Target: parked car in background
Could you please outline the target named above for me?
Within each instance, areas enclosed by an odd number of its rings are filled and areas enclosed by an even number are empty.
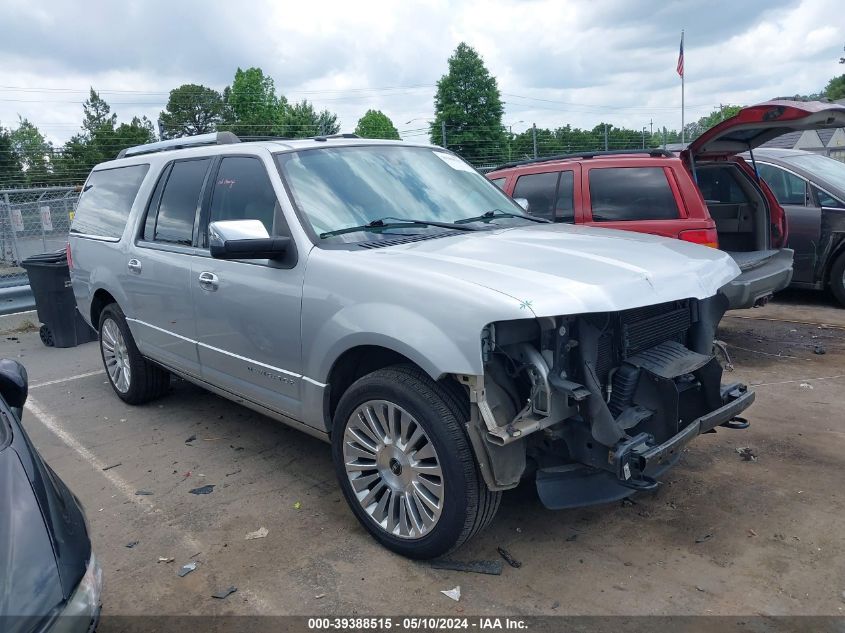
[[[686,443],[718,426],[744,428],[748,423],[735,419],[755,398],[743,384],[721,384],[722,368],[712,351],[714,334],[728,303],[721,291],[740,273],[734,261],[720,250],[654,236],[553,224],[529,215],[458,156],[436,146],[342,137],[244,142],[228,132],[134,147],[91,171],[71,228],[68,262],[79,310],[100,333],[101,355],[114,393],[134,405],[164,395],[171,372],[331,443],[334,466],[346,501],[361,524],[385,547],[414,558],[434,558],[457,547],[493,521],[502,493],[532,475],[544,504],[554,509],[610,501],[658,486],[656,478],[678,461]]]
[[[785,212],[767,185],[758,181],[752,166],[738,155],[784,133],[796,130],[845,126],[845,107],[835,104],[774,101],[742,109],[737,115],[711,128],[681,152],[680,159],[665,150],[643,150],[600,152],[545,158],[504,165],[486,175],[512,197],[526,201],[529,213],[554,221],[651,233],[721,248],[731,254],[743,273],[734,283],[730,299],[732,308],[747,308],[765,301],[791,282],[793,250],[786,248],[788,231]]]
[[[753,151],[758,171],[785,210],[789,227],[788,246],[795,251],[793,286],[802,288],[829,289],[839,302],[845,306],[845,164],[825,156],[800,150],[762,148]],[[751,156],[744,154],[747,161]]]
[[[43,461],[21,425],[22,410],[28,391],[26,370],[17,361],[0,360],[0,576],[3,580],[0,592],[0,629],[5,633],[87,633],[94,630],[99,617],[102,576],[89,539],[84,512],[78,500],[53,470]]]

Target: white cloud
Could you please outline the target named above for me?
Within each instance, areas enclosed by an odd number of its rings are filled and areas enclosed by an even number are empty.
[[[155,119],[167,100],[167,91],[185,82],[201,83],[223,90],[237,67],[260,66],[275,79],[277,87],[291,99],[305,98],[338,113],[344,130],[351,130],[367,108],[383,109],[401,129],[421,129],[432,112],[434,87],[458,41],[466,41],[480,52],[498,81],[506,104],[505,122],[519,131],[534,122],[543,128],[567,124],[589,128],[602,121],[638,129],[653,120],[655,128],[680,126],[680,87],[675,67],[680,29],[686,28],[686,121],[697,119],[721,103],[752,103],[780,95],[815,92],[843,69],[837,63],[843,39],[830,20],[841,11],[839,0],[780,0],[776,2],[592,1],[531,0],[368,2],[201,2],[197,0],[112,3],[106,0],[71,3],[3,0],[4,36],[0,42],[0,123],[12,125],[20,114],[35,122],[54,142],[61,143],[77,131],[88,86],[100,90],[123,121],[140,114]]]

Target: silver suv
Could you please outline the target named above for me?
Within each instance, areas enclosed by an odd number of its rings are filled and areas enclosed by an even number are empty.
[[[99,331],[102,358],[114,392],[129,404],[141,404],[165,394],[171,373],[330,442],[338,479],[353,513],[378,541],[395,551],[414,558],[436,557],[460,545],[492,521],[503,492],[531,475],[547,508],[564,508],[615,500],[658,485],[655,478],[679,460],[684,444],[717,426],[746,427],[739,415],[755,397],[742,384],[721,385],[722,367],[712,352],[715,330],[727,304],[720,289],[740,272],[729,256],[715,249],[649,235],[548,223],[530,215],[460,158],[438,147],[344,137],[245,142],[226,132],[131,148],[93,170],[84,188],[72,226],[69,249],[74,290],[81,313]]]

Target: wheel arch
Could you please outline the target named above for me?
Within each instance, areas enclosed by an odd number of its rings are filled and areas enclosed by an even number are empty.
[[[93,295],[90,310],[90,317],[92,326],[96,329],[98,329],[100,316],[104,308],[111,303],[117,303],[117,301],[113,295],[103,288],[99,288]]]

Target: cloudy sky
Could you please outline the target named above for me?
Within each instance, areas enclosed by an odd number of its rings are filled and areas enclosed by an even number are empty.
[[[432,116],[434,85],[446,69],[447,58],[461,40],[476,48],[499,83],[505,105],[504,123],[518,132],[536,122],[539,127],[573,126],[592,127],[600,121],[639,129],[653,121],[654,127],[680,128],[680,81],[675,72],[680,31],[686,29],[686,122],[705,115],[721,103],[753,103],[781,95],[815,92],[845,69],[837,63],[845,41],[840,0],[589,0],[499,0],[311,1],[123,0],[52,1],[0,0],[0,124],[13,127],[19,115],[31,119],[53,142],[63,142],[78,130],[88,86],[98,89],[122,121],[141,114],[156,120],[170,89],[184,83],[202,83],[222,91],[238,67],[258,66],[273,77],[277,88],[293,101],[305,98],[338,114],[343,131],[352,131],[358,119],[369,107],[384,110],[408,139]]]

